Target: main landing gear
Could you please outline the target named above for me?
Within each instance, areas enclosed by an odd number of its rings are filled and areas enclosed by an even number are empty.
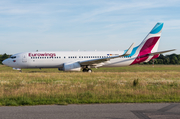
[[[93,71],[89,68],[83,68],[82,72],[83,70],[83,72],[87,72],[91,73]]]

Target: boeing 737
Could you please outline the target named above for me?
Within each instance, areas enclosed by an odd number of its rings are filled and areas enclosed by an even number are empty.
[[[134,42],[129,48],[129,49],[122,51],[69,51],[49,52],[50,51],[44,52],[25,52],[12,55],[10,58],[6,59],[2,62],[5,65],[12,67],[15,69],[20,70],[24,68],[58,68],[59,70],[66,71],[75,71],[92,72],[91,68],[106,67],[115,67],[128,66],[139,63],[143,62],[147,62],[158,57],[159,57],[160,54],[172,51],[176,49],[157,52],[160,38],[163,26],[163,23],[157,23],[145,38],[140,45],[134,47]]]

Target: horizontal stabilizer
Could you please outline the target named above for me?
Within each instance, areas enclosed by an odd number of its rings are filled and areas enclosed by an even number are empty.
[[[172,50],[161,51],[159,52],[149,53],[149,55],[155,55],[165,53],[173,51],[177,50],[176,49],[172,49]]]

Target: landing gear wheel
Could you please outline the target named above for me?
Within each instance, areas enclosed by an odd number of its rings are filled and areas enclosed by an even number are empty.
[[[83,72],[87,72],[87,69],[85,68],[84,67]]]
[[[91,73],[92,71],[92,70],[88,68],[85,68],[81,71],[86,72],[87,72]]]
[[[89,68],[87,72],[91,73],[93,71],[90,69]]]

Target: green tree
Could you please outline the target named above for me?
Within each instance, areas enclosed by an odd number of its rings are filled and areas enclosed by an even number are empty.
[[[163,59],[157,59],[158,63],[159,64],[163,64]]]
[[[170,58],[168,57],[166,57],[165,61],[164,59],[164,64],[169,64],[170,62]]]
[[[171,58],[171,59],[170,63],[173,64],[178,64],[178,57],[177,59],[176,55],[173,55]]]
[[[8,57],[8,56],[5,52],[2,56],[2,59],[7,59]]]
[[[2,61],[8,58],[9,57],[5,52],[0,58],[0,64],[2,64]]]

